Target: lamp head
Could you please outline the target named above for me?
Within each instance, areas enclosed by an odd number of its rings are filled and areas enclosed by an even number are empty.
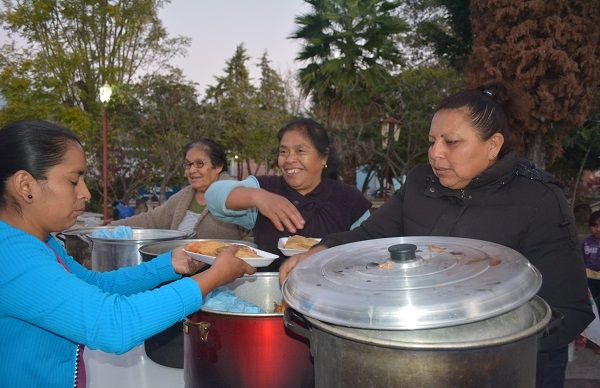
[[[104,85],[100,87],[99,91],[99,95],[100,101],[104,104],[108,103],[110,100],[112,92],[112,87],[107,83],[104,84]]]

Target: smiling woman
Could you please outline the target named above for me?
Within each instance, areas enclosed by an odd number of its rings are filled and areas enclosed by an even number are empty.
[[[219,180],[226,180],[231,179],[226,171],[228,165],[225,154],[220,145],[209,139],[202,139],[189,142],[183,148],[183,156],[182,167],[190,185],[170,197],[168,201],[152,210],[117,221],[113,221],[111,225],[123,225],[147,228],[172,229],[195,234],[197,238],[214,239],[226,239],[241,240],[248,236],[248,231],[238,226],[218,220],[207,209],[204,195],[209,186]]]
[[[325,129],[313,120],[306,118],[299,118],[291,121],[278,132],[279,145],[278,164],[282,176],[251,176],[243,181],[220,181],[212,185],[206,192],[206,201],[211,212],[218,218],[253,230],[255,242],[259,249],[276,254],[280,253],[277,247],[278,239],[295,234],[317,238],[330,233],[349,230],[359,225],[365,219],[369,217],[371,204],[355,187],[345,184],[335,179],[337,161]],[[277,270],[283,259],[281,258],[263,270],[268,271]]]

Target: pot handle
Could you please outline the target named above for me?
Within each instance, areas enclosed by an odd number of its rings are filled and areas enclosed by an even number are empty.
[[[564,319],[564,315],[563,313],[552,308],[551,307],[551,311],[552,315],[550,321],[546,327],[544,334],[547,335],[561,324]]]
[[[312,342],[311,333],[310,323],[299,313],[293,309],[289,307],[287,307],[284,312],[283,319],[285,327],[295,333],[299,335],[308,339]]]
[[[93,243],[92,239],[87,236],[87,235],[83,233],[81,234],[77,234],[75,235],[83,241],[87,243],[90,248],[93,248]]]
[[[55,234],[55,237],[59,239],[63,244],[66,243],[66,239],[67,239],[66,235],[63,234],[65,233],[59,232]]]
[[[191,330],[195,330],[198,332],[199,338],[202,342],[207,343],[211,325],[209,322],[193,322],[186,317],[183,322],[183,330],[184,334],[188,335]]]

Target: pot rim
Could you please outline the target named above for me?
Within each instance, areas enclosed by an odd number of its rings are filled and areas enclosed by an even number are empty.
[[[92,233],[84,233],[86,238],[90,239],[94,244],[101,243],[113,245],[143,245],[154,242],[157,242],[183,239],[190,236],[190,233],[171,229],[160,229],[138,228],[132,228],[134,233],[141,233],[142,235],[137,237],[135,236],[130,239],[124,239],[100,237],[95,237],[90,234]],[[159,232],[165,235],[158,237],[152,237],[151,234]],[[142,234],[149,234],[149,236],[145,236]],[[116,229],[116,226],[111,227]]]
[[[552,316],[552,310],[548,304],[543,299],[538,296],[534,296],[529,302],[536,311],[540,312],[540,316],[534,324],[524,330],[519,331],[512,334],[483,340],[464,342],[456,342],[430,343],[398,341],[395,340],[367,337],[359,333],[380,332],[393,332],[426,331],[432,329],[397,330],[360,329],[335,325],[320,321],[303,314],[302,315],[311,325],[327,333],[356,342],[371,345],[389,348],[401,348],[415,350],[464,350],[498,346],[518,341],[531,336],[538,335],[548,326]],[[471,322],[463,325],[471,325],[476,324],[479,322]],[[452,327],[440,328],[447,329]]]
[[[83,227],[71,228],[57,233],[58,235],[62,235],[71,237],[75,237],[79,238],[79,236],[87,234],[96,230],[107,229],[111,229],[117,226],[105,225],[103,226]],[[130,227],[133,229],[144,229],[139,227]]]
[[[260,318],[283,318],[283,312],[261,313],[247,313],[223,311],[222,310],[206,309],[202,307],[202,308],[190,316],[192,317],[202,313],[206,313],[221,316],[237,317]],[[253,279],[271,278],[278,282],[279,275],[278,272],[256,272],[255,274],[249,275],[245,275],[221,287],[227,288],[236,287],[242,285],[242,283],[254,281]],[[283,297],[281,297],[281,302],[283,302]]]

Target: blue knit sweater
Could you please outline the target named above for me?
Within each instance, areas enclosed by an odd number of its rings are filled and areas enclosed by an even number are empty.
[[[109,272],[96,272],[88,270],[67,254],[61,244],[51,236],[47,242],[63,259],[71,272],[66,271],[46,244],[33,236],[0,221],[0,387],[71,387],[74,383],[77,343],[93,349],[120,354],[140,344],[147,338],[169,327],[177,321],[198,310],[202,304],[202,294],[196,283],[191,278],[184,278],[153,290],[159,284],[181,278],[173,271],[170,252],[159,256],[150,262]]]

